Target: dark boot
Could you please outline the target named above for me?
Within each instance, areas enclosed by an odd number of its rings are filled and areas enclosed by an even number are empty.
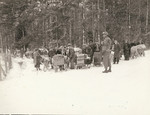
[[[113,64],[117,63],[116,62],[116,58],[113,59]]]
[[[108,73],[108,71],[106,70],[101,73]]]
[[[107,72],[112,72],[110,68]]]
[[[108,73],[107,68],[105,68],[105,70],[101,73]]]
[[[111,69],[111,67],[108,68],[110,69],[106,72],[112,72]]]
[[[117,60],[117,65],[119,62],[119,57]]]

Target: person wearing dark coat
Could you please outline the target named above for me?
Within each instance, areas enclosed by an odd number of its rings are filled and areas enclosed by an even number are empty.
[[[126,41],[124,44],[123,48],[124,56],[125,60],[129,60],[130,54],[130,44]]]
[[[84,44],[82,48],[82,53],[85,54],[86,54],[90,57],[92,53],[92,51],[91,47],[85,44]]]
[[[94,45],[94,57],[93,55],[94,59],[94,65],[96,66],[100,66],[101,65],[102,57],[102,47],[100,43],[98,42],[97,41]]]
[[[85,44],[83,44],[82,49],[82,53],[85,54],[87,53],[86,50],[87,45]]]
[[[91,47],[85,44],[84,44],[82,49],[82,53],[87,55],[85,57],[87,56],[90,57],[90,58],[89,59],[85,59],[85,64],[91,64],[91,59],[90,55],[91,56],[92,51]]]
[[[36,62],[35,66],[37,70],[42,70],[40,69],[41,61],[40,51],[38,49],[36,57],[35,60],[36,58]]]
[[[70,62],[69,60],[70,64],[70,69],[75,69],[75,59],[76,57],[74,49],[71,44],[68,44],[69,51],[68,55]]]
[[[113,61],[114,65],[116,62],[118,64],[120,59],[120,55],[121,49],[120,45],[116,39],[114,42],[113,51],[114,49],[114,56]]]
[[[94,52],[100,52],[102,49],[101,45],[97,42],[94,44]]]
[[[55,49],[52,49],[52,48],[48,50],[48,55],[51,59],[56,53]]]
[[[55,54],[56,54],[56,50],[52,48],[51,47],[48,51],[48,56],[50,60],[50,63],[53,70],[53,68],[52,59]]]
[[[91,63],[92,63],[94,54],[95,47],[95,43],[94,45],[93,40],[90,40],[89,42],[89,46],[91,49],[90,55],[91,59]]]
[[[107,32],[103,32],[104,42],[103,40],[102,48],[103,62],[103,63],[105,70],[102,72],[105,73],[111,72],[111,61],[110,57],[111,53],[111,40],[108,36],[108,33]]]

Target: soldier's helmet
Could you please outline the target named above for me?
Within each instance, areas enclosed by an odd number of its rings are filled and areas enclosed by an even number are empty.
[[[106,31],[101,34],[106,35],[108,36],[108,31],[107,33]]]

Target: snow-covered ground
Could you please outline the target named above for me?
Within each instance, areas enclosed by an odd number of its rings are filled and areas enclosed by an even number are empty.
[[[14,59],[14,68],[9,75],[5,80],[0,82],[0,113],[27,113],[50,114],[66,114],[95,115],[150,115],[150,51],[146,51],[146,57],[140,57],[136,59],[128,61],[121,60],[120,63],[112,66],[112,73],[102,73],[104,67],[93,67],[89,69],[74,70],[70,70],[65,72],[61,72],[55,73],[54,71],[42,72],[42,71],[37,73],[34,68],[32,60],[27,59],[23,59],[24,63],[21,69],[18,63],[18,59]]]

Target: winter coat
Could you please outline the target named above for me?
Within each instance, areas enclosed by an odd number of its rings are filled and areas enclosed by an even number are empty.
[[[36,62],[35,67],[38,68],[40,67],[41,61],[41,57],[39,53],[38,53],[36,57]]]
[[[125,55],[125,60],[128,60],[130,56],[130,45],[127,43],[125,43],[123,47],[124,57]]]
[[[109,50],[108,52],[108,50],[104,52],[103,55],[103,64],[105,69],[108,69],[106,68],[111,66],[111,51]]]
[[[121,49],[120,44],[114,44],[114,57],[118,57],[116,58],[120,57],[120,53]]]
[[[73,47],[69,47],[69,51],[68,55],[70,64],[70,69],[74,69],[75,67],[74,62],[75,64],[76,55]]]
[[[92,54],[92,50],[90,46],[88,46],[82,49],[82,51],[83,54],[86,54],[90,57]]]
[[[108,37],[106,37],[103,42],[102,50],[103,60],[104,67],[106,70],[108,66],[109,68],[111,65],[111,61],[110,56],[111,52],[110,48],[111,50],[111,39]]]
[[[85,54],[87,54],[86,49],[86,47],[83,47],[82,49],[82,53]]]
[[[96,43],[94,45],[94,52],[100,52],[102,49],[100,45]]]
[[[55,49],[51,49],[48,51],[48,55],[51,59],[56,53]]]
[[[93,53],[95,48],[95,43],[90,44],[89,46],[92,50]]]
[[[103,42],[102,49],[103,54],[105,51],[110,51],[111,47],[111,39],[108,37],[106,37]]]
[[[75,58],[75,52],[73,47],[70,47],[69,50],[68,57],[71,59]]]
[[[93,43],[88,46],[91,48],[90,56],[91,58],[91,62],[92,64],[94,52],[95,48],[95,44]]]

